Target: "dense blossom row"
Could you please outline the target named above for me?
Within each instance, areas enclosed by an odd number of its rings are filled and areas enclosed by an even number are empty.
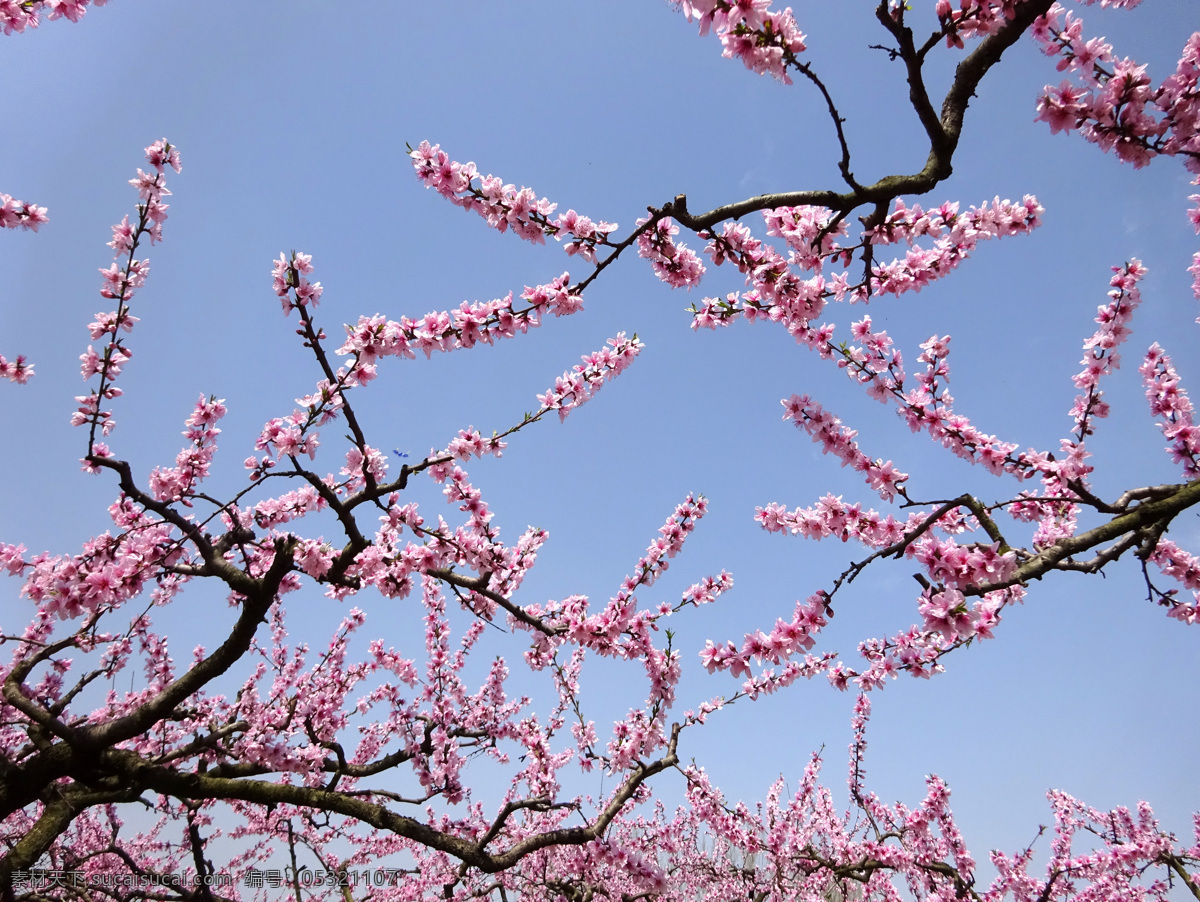
[[[974,251],[980,241],[1027,234],[1040,225],[1043,208],[1034,196],[1026,195],[1021,201],[1015,202],[997,197],[961,214],[957,203],[944,204],[935,210],[925,211],[917,204],[908,209],[902,200],[897,200],[892,211],[878,228],[867,232],[863,238],[873,244],[907,243],[910,247],[903,261],[899,260],[872,268],[870,293],[895,294],[916,291],[954,270]],[[915,241],[926,234],[934,239],[932,246],[925,248],[915,247]]]
[[[462,164],[454,161],[437,145],[421,142],[418,148],[410,153],[417,176],[423,183],[465,210],[476,212],[501,233],[510,229],[520,238],[542,245],[547,235],[558,240],[569,237],[565,250],[570,255],[578,254],[589,262],[595,262],[596,247],[609,244],[608,235],[618,227],[615,223],[596,222],[572,210],[551,219],[558,206],[527,187],[517,188],[492,175],[481,176],[473,163]]]
[[[768,235],[783,238],[789,250],[786,259],[775,247],[755,237],[747,226],[734,222],[725,223],[720,234],[712,236],[705,250],[717,265],[733,261],[752,289],[734,306],[707,298],[698,314],[700,326],[710,327],[741,315],[767,318],[784,324],[801,342],[812,343],[811,321],[821,315],[827,300],[865,302],[878,293],[899,295],[918,290],[954,271],[983,240],[1027,234],[1040,224],[1043,209],[1034,197],[1028,195],[1018,202],[996,198],[960,214],[958,203],[946,203],[928,212],[916,203],[910,207],[898,198],[883,223],[864,232],[860,244],[846,246],[833,240],[845,232],[845,222],[835,223],[832,211],[819,207],[782,207],[762,212]],[[910,245],[905,257],[885,264],[872,264],[869,279],[852,285],[845,271],[824,277],[824,269],[831,262],[848,268],[855,252],[867,246],[885,246],[902,243]],[[917,246],[919,238],[932,238],[930,247]],[[802,278],[800,272],[814,272],[813,278]]]
[[[870,486],[886,501],[892,501],[908,477],[906,473],[898,471],[890,460],[885,462],[867,457],[854,440],[858,432],[842,425],[841,421],[807,396],[794,395],[783,403],[785,410],[784,419],[791,419],[796,426],[809,433],[814,442],[822,443],[822,453],[830,453],[841,460],[843,466],[849,465],[855,470],[864,473]]]
[[[862,345],[835,344],[833,325],[826,324],[816,329],[802,325],[803,340],[824,359],[832,359],[874,399],[896,403],[897,412],[914,432],[923,431],[964,460],[980,464],[995,474],[1006,473],[1024,478],[1042,471],[1048,464],[1046,456],[1032,452],[1016,453],[1017,445],[1003,441],[978,429],[965,417],[953,411],[953,398],[948,389],[949,336],[933,336],[920,345],[922,352],[916,360],[926,366],[915,378],[916,386],[906,390],[903,358],[885,331],[874,332],[870,316],[852,324],[852,334]],[[711,301],[695,314],[693,324],[725,325],[741,314],[751,321],[760,317],[753,291],[739,298],[731,294],[725,301]],[[898,474],[889,471],[871,475],[870,469],[864,469],[876,490],[902,482]],[[826,452],[844,453],[843,442],[832,440],[833,432],[818,433]],[[785,400],[786,418],[792,418],[791,401]],[[751,305],[741,304],[749,297]],[[850,463],[853,455],[842,459]],[[788,327],[795,334],[795,326]]]
[[[169,167],[180,173],[181,165],[178,150],[163,139],[146,148],[145,154],[154,171],[148,174],[139,168],[137,177],[129,181],[137,190],[142,202],[137,205],[137,222],[131,223],[128,216],[112,227],[112,240],[108,243],[114,253],[114,263],[100,270],[103,281],[100,296],[117,302],[117,310],[97,313],[89,328],[92,340],[106,339],[106,344],[99,353],[91,345],[80,358],[82,376],[86,380],[98,375],[100,384],[87,395],[75,397],[79,405],[72,417],[73,425],[90,427],[88,457],[108,457],[108,448],[95,440],[97,430],[107,437],[115,426],[111,411],[101,410],[102,403],[120,396],[123,392],[113,383],[132,354],[119,333],[132,331],[138,319],[129,313],[129,303],[144,283],[149,271],[149,260],[134,257],[142,239],[147,238],[153,243],[162,240],[162,224],[166,220],[168,205],[162,203],[162,197],[171,193],[165,186],[164,168]],[[84,468],[92,468],[86,459]]]
[[[582,309],[582,296],[571,290],[569,274],[565,272],[546,284],[525,288],[520,297],[528,306],[515,305],[512,293],[502,299],[472,303],[464,302],[455,310],[430,312],[420,319],[401,318],[398,322],[381,316],[361,317],[356,325],[346,327],[347,339],[338,350],[339,354],[354,354],[363,365],[373,365],[377,358],[391,356],[412,359],[419,350],[429,358],[434,351],[448,351],[473,347],[477,343],[490,344],[499,339],[514,337],[540,325],[544,314],[551,313],[557,317],[574,313]]]
[[[1096,322],[1101,326],[1084,344],[1085,357],[1080,361],[1085,368],[1073,378],[1076,387],[1085,391],[1077,396],[1070,412],[1075,422],[1075,436],[1080,442],[1093,433],[1091,418],[1107,418],[1109,408],[1097,386],[1101,377],[1110,374],[1120,366],[1120,357],[1116,349],[1130,334],[1129,322],[1135,309],[1141,304],[1141,297],[1137,284],[1146,275],[1146,268],[1136,259],[1122,267],[1115,267],[1109,295],[1113,302],[1099,308]]]
[[[616,337],[609,339],[607,347],[583,356],[583,363],[557,379],[554,386],[545,393],[537,396],[544,409],[557,410],[560,420],[564,420],[570,411],[593,397],[606,380],[620,374],[632,361],[644,347],[636,335],[632,338],[626,338],[625,333],[619,333]]]
[[[1179,377],[1172,364],[1171,359],[1158,344],[1154,342],[1139,369],[1142,375],[1152,415],[1161,420],[1158,425],[1169,442],[1167,449],[1174,461],[1182,465],[1184,478],[1191,481],[1200,477],[1200,431],[1194,421],[1194,408],[1185,390],[1181,387]]]

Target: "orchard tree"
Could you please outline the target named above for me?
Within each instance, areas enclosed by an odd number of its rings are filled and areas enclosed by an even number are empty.
[[[80,359],[87,386],[71,413],[84,469],[115,488],[110,529],[63,556],[0,543],[0,565],[22,582],[3,619],[0,893],[10,899],[397,899],[664,900],[905,899],[1053,900],[1200,899],[1200,815],[1192,837],[1162,829],[1147,802],[1103,812],[1054,791],[1049,836],[1014,853],[992,852],[986,877],[951,814],[947,784],[933,776],[916,804],[885,804],[865,782],[866,730],[875,694],[895,679],[939,677],[948,659],[1004,633],[1006,616],[1049,575],[1141,571],[1147,617],[1173,618],[1183,630],[1200,618],[1200,560],[1168,533],[1200,499],[1200,428],[1169,352],[1195,339],[1173,335],[1133,353],[1147,403],[1178,475],[1169,483],[1095,473],[1088,444],[1110,412],[1102,389],[1119,367],[1150,260],[1115,261],[1079,366],[1067,435],[1053,448],[1026,448],[985,431],[957,409],[949,389],[950,336],[937,334],[908,350],[854,304],[894,305],[949,276],[985,242],[1035,233],[1046,211],[1034,196],[967,205],[918,200],[950,180],[982,86],[999,76],[1016,42],[1034,40],[1062,75],[1037,98],[1036,119],[1138,169],[1160,158],[1200,175],[1200,31],[1185,39],[1176,70],[1160,81],[1051,0],[878,4],[873,36],[854,34],[848,45],[887,59],[923,135],[919,170],[860,167],[840,96],[858,88],[826,79],[808,59],[802,17],[759,0],[681,0],[678,11],[750,71],[816,93],[837,162],[827,181],[694,210],[684,193],[651,204],[632,227],[590,217],[476,168],[426,140],[407,150],[418,181],[496,230],[565,250],[576,270],[495,298],[402,315],[363,314],[340,330],[321,316],[324,290],[309,253],[286,251],[271,263],[271,288],[307,356],[307,372],[290,374],[299,397],[251,437],[238,482],[214,474],[220,422],[239,401],[201,394],[184,421],[184,445],[172,462],[141,473],[117,426],[139,402],[123,398],[139,321],[158,316],[148,253],[170,235],[167,196],[186,185],[180,149],[165,138],[152,143],[130,183],[138,198],[112,231],[97,313]],[[723,329],[745,320],[781,329],[941,448],[997,478],[982,488],[918,491],[898,460],[879,457],[812,393],[783,398],[783,415],[879,496],[877,508],[829,493],[800,508],[765,502],[754,516],[764,531],[864,548],[820,575],[787,615],[765,614],[744,636],[685,647],[679,630],[734,586],[720,559],[671,599],[650,593],[710,508],[703,494],[683,496],[611,597],[533,597],[524,585],[548,536],[538,527],[503,536],[488,500],[467,471],[571,414],[635,361],[644,345],[631,327],[556,375],[523,414],[495,389],[496,428],[464,427],[423,456],[379,428],[391,357],[432,365],[436,355],[518,341],[583,309],[585,294],[638,256],[670,287],[690,290],[692,329]],[[821,752],[779,779],[757,805],[729,799],[687,747],[738,708],[812,678],[854,693],[848,810],[820,782]],[[889,565],[916,579],[908,628],[861,640],[853,656],[825,641],[832,617],[855,604],[850,584]],[[587,661],[637,684],[628,713],[604,723],[581,683]],[[4,32],[25,32],[45,18],[81,19],[88,0],[0,1]],[[0,195],[0,226],[38,231],[47,208]],[[318,649],[298,639],[314,607],[338,610],[340,623]],[[707,670],[704,694],[677,705],[685,671]],[[0,358],[0,374],[24,384],[34,372],[25,357]],[[395,610],[418,611],[419,629],[375,631]],[[216,623],[220,635],[177,662],[179,644]],[[723,267],[744,285],[715,297],[702,293]],[[576,791],[583,774],[602,775],[599,792]],[[430,481],[449,508],[420,495]],[[1200,299],[1200,253],[1190,269]]]

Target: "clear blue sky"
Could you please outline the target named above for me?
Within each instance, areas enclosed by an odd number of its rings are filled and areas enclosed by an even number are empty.
[[[200,392],[222,396],[230,406],[213,486],[234,487],[263,420],[288,413],[317,377],[270,290],[270,260],[290,248],[310,253],[326,291],[317,315],[331,335],[361,313],[415,316],[586,270],[578,260],[495,233],[418,185],[404,154],[405,142],[439,141],[451,155],[626,231],[646,208],[686,191],[693,211],[770,190],[835,187],[835,143],[814,91],[751,75],[663,2],[342,5],[262,2],[232,8],[116,0],[76,25],[59,22],[4,41],[5,127],[0,132],[0,190],[51,210],[42,233],[0,235],[0,354],[27,353],[39,374],[28,387],[2,386],[0,539],[63,554],[104,528],[115,485],[77,471],[86,438],[68,425],[88,321],[103,305],[96,268],[109,265],[109,226],[133,209],[132,177],[147,143],[165,135],[183,151],[162,246],[152,248],[112,447],[142,474],[174,459],[183,422]],[[827,585],[861,549],[764,534],[751,520],[756,505],[808,505],[828,491],[871,504],[870,490],[781,419],[780,398],[807,391],[858,431],[866,453],[896,460],[916,498],[947,498],[968,490],[999,500],[1016,490],[946,454],[770,325],[694,334],[684,306],[741,287],[735,272],[715,272],[691,295],[665,288],[632,256],[589,289],[584,312],[497,347],[381,367],[381,378],[359,402],[375,442],[420,456],[464,427],[507,429],[566,368],[620,330],[639,333],[647,349],[629,371],[561,425],[550,421],[515,437],[504,457],[469,468],[509,539],[533,523],[552,533],[520,600],[610,595],[686,492],[705,492],[713,510],[645,604],[671,599],[700,576],[728,568],[737,586],[716,605],[674,623],[686,668],[680,708],[736,688],[730,677],[705,675],[696,655],[707,639],[735,638],[789,614],[796,599]],[[1150,269],[1122,371],[1104,387],[1114,412],[1092,443],[1099,494],[1180,479],[1147,412],[1135,366],[1152,340],[1164,343],[1195,396],[1200,395],[1196,309],[1185,270],[1198,243],[1186,223],[1188,176],[1170,159],[1139,172],[1032,121],[1036,89],[1060,77],[1029,41],[986,81],[970,111],[953,178],[925,200],[973,202],[1036,193],[1047,213],[1034,236],[990,243],[950,278],[916,296],[873,303],[869,311],[912,360],[930,333],[953,334],[952,385],[960,410],[1003,439],[1050,450],[1068,433],[1073,375],[1112,266],[1139,255]],[[1186,834],[1200,795],[1195,777],[1197,634],[1147,604],[1137,569],[1126,561],[1104,577],[1058,576],[1032,586],[1025,606],[1006,617],[995,641],[949,658],[948,672],[928,682],[903,679],[875,697],[867,784],[886,800],[919,801],[926,772],[947,778],[971,849],[1022,848],[1051,816],[1043,792],[1057,786],[1100,808],[1149,800],[1167,827]],[[820,682],[724,713],[683,745],[733,798],[760,799],[779,772],[797,780],[811,750],[826,746],[826,782],[842,789],[852,698]],[[859,179],[921,167],[925,154],[897,67],[866,46],[883,38],[860,1],[798,4],[796,16],[847,119]],[[867,575],[841,601],[820,646],[852,655],[858,639],[894,632],[916,618],[911,564]],[[1133,13],[1083,10],[1088,27],[1165,78],[1198,19],[1191,0],[1161,0]],[[641,702],[645,687],[636,669],[598,670],[584,689],[597,721]],[[182,596],[176,661],[227,615],[216,594]],[[393,644],[419,642],[377,598],[358,601]],[[308,624],[314,644],[342,613],[313,593]],[[31,613],[14,580],[4,589],[4,623],[14,627]],[[1191,513],[1171,528],[1176,542],[1200,549],[1200,529]],[[340,467],[337,429],[325,430],[326,468]],[[830,312],[844,331],[863,309]],[[680,790],[669,776],[658,784],[669,800]],[[431,517],[442,503],[422,484]]]

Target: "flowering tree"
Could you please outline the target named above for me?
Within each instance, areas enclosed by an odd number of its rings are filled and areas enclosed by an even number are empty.
[[[1130,557],[1143,572],[1149,600],[1183,625],[1198,619],[1200,561],[1166,536],[1171,522],[1200,499],[1200,432],[1169,355],[1154,343],[1138,366],[1148,401],[1181,475],[1172,485],[1132,485],[1110,499],[1095,490],[1086,442],[1109,411],[1099,384],[1117,368],[1147,268],[1137,259],[1118,264],[1081,362],[1070,435],[1053,451],[1026,449],[981,431],[952,406],[948,335],[925,340],[910,375],[895,341],[864,314],[845,337],[822,318],[841,305],[913,293],[952,273],[983,241],[1031,233],[1044,213],[1036,198],[924,209],[915,200],[950,177],[972,97],[1018,39],[1030,35],[1068,76],[1039,99],[1038,119],[1087,139],[1136,167],[1168,155],[1200,174],[1200,32],[1187,40],[1176,72],[1160,85],[1050,0],[948,3],[917,11],[883,2],[876,11],[884,51],[902,71],[929,150],[923,170],[859,180],[834,89],[805,61],[806,39],[790,10],[771,11],[766,0],[680,2],[681,12],[755,73],[809,82],[823,100],[840,154],[838,186],[757,196],[695,214],[680,194],[626,230],[559,206],[423,142],[409,154],[419,181],[496,229],[540,245],[552,238],[587,268],[499,298],[413,316],[363,315],[332,342],[318,319],[323,290],[307,253],[284,253],[272,264],[272,288],[319,374],[290,412],[263,425],[237,489],[209,490],[225,401],[205,394],[194,403],[175,462],[140,476],[112,436],[151,246],[165,239],[169,174],[181,172],[180,150],[163,138],[131,180],[138,203],[112,230],[113,263],[101,271],[105,307],[88,326],[92,342],[80,358],[89,390],[75,400],[85,470],[117,483],[111,529],[66,557],[0,544],[0,565],[20,579],[33,619],[0,635],[13,652],[3,665],[1,889],[5,898],[220,899],[271,898],[790,899],[1165,899],[1178,890],[1199,898],[1200,819],[1193,845],[1160,829],[1148,805],[1102,813],[1056,793],[1048,863],[1035,869],[1035,849],[991,855],[996,878],[982,881],[936,776],[919,805],[884,805],[862,780],[871,693],[902,674],[930,678],[948,655],[992,637],[1032,583],[1055,571],[1099,573]],[[610,599],[531,600],[520,590],[548,536],[533,526],[510,542],[465,467],[474,459],[501,454],[514,434],[568,415],[632,363],[644,346],[621,332],[548,385],[532,411],[489,435],[468,426],[419,460],[373,436],[363,409],[384,357],[411,359],[513,339],[582,308],[584,293],[621,258],[637,253],[673,288],[701,285],[707,264],[678,237],[686,229],[702,242],[711,267],[733,266],[748,288],[692,304],[693,328],[727,327],[740,319],[775,323],[951,453],[1021,488],[922,500],[894,461],[868,456],[850,428],[807,394],[784,399],[784,416],[866,481],[890,512],[827,495],[805,509],[767,503],[756,515],[764,530],[863,544],[865,554],[771,625],[694,650],[676,648],[668,626],[732,587],[728,572],[701,573],[676,601],[641,603],[709,508],[703,495],[684,497]],[[730,803],[683,747],[715,713],[816,676],[858,692],[850,757],[851,811],[839,811],[812,757],[790,799],[782,778],[759,806]],[[910,561],[920,585],[911,628],[862,642],[856,660],[817,647],[846,585],[887,559]],[[177,665],[169,650],[170,615],[185,591],[217,584],[230,612],[220,643]],[[645,697],[607,728],[589,716],[579,681],[587,657],[612,659],[646,677]],[[318,654],[289,636],[310,587],[349,610]],[[676,693],[691,654],[708,670],[742,679],[737,691],[676,711]],[[423,640],[368,638],[371,608],[402,603],[420,608]],[[87,2],[0,3],[6,33],[36,25],[39,13],[78,20]],[[3,196],[0,225],[38,229],[47,210]],[[552,690],[542,707],[511,688],[514,655]],[[686,788],[687,805],[672,814],[651,793],[673,770]],[[939,104],[925,69],[941,53],[958,64]],[[414,499],[416,480],[431,479],[451,506],[447,516]],[[577,770],[604,772],[608,788],[593,798],[569,788]],[[21,356],[0,373],[24,383],[32,371]],[[761,213],[761,233],[741,221]]]

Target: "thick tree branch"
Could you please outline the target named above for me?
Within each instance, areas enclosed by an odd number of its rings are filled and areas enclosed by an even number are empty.
[[[1104,543],[1157,528],[1161,531],[1178,513],[1200,502],[1200,481],[1177,486],[1174,494],[1158,500],[1145,502],[1101,525],[1078,535],[1062,539],[1022,562],[1010,577],[1004,580],[963,589],[964,595],[979,595],[1042,578],[1045,574],[1060,567],[1062,563],[1072,556],[1092,549]],[[1122,545],[1126,550],[1133,545]]]
[[[880,4],[878,16],[901,44],[899,52],[905,63],[908,77],[910,98],[929,139],[930,146],[926,164],[920,172],[884,176],[874,183],[845,193],[826,190],[793,191],[767,194],[720,206],[701,214],[690,214],[683,194],[660,210],[688,229],[701,233],[730,218],[735,220],[754,212],[788,206],[812,205],[825,207],[844,215],[864,205],[890,204],[897,196],[926,194],[952,174],[952,161],[959,142],[968,105],[985,76],[1037,18],[1048,10],[1053,0],[1028,0],[1019,6],[1014,17],[985,39],[958,65],[954,79],[943,101],[940,118],[935,115],[925,87],[922,72],[924,56],[914,47],[910,30],[891,22],[886,3]]]

